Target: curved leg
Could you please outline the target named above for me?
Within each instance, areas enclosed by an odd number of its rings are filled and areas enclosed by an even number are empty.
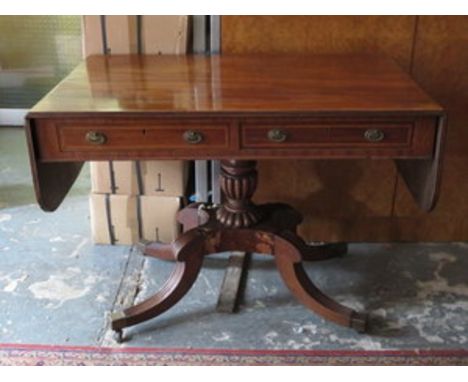
[[[121,312],[113,313],[111,328],[119,333],[123,328],[137,324],[159,315],[167,310],[177,303],[190,289],[197,277],[201,268],[205,251],[205,237],[197,230],[191,230],[184,234],[172,244],[175,260],[176,258],[175,268],[167,281],[158,292],[146,300]]]
[[[302,263],[301,243],[294,240],[290,240],[280,236],[275,235],[274,254],[277,268],[284,282],[299,301],[318,314],[327,319],[344,326],[353,328],[360,332],[365,331],[366,325],[366,315],[357,312],[338,303],[326,295],[319,289],[315,286],[306,273]]]

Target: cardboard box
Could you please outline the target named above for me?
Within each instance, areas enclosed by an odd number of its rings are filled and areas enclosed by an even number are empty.
[[[139,196],[139,206],[141,213],[141,232],[143,239],[151,241],[158,241],[168,243],[176,239],[180,232],[181,228],[176,219],[177,217],[177,213],[180,209],[182,205],[182,198],[176,197],[144,196]]]
[[[142,178],[143,194],[146,195],[171,196],[184,196],[186,190],[189,171],[189,162],[183,161],[168,160],[166,161],[140,161],[140,169]]]
[[[94,243],[107,244],[132,244],[139,241],[139,228],[137,212],[137,200],[136,196],[124,195],[98,194],[90,194],[90,208],[91,230]]]
[[[189,162],[183,161],[112,161],[110,162],[91,162],[90,168],[91,174],[91,188],[93,193],[104,193],[134,195],[184,196],[188,178],[189,168]]]
[[[142,193],[137,174],[137,163],[134,161],[99,161],[99,162],[90,162],[91,188],[92,193],[109,193],[114,194],[137,195]]]
[[[176,220],[176,216],[182,204],[182,198],[176,197],[143,196],[108,194],[92,194],[90,196],[90,211],[92,236],[95,243],[104,244],[124,244],[129,245],[137,243],[141,239],[153,241],[170,242],[176,238],[180,231],[180,226]]]
[[[187,50],[188,36],[188,16],[184,15],[144,15],[142,22],[142,33],[143,52],[146,54],[185,54]],[[164,35],[164,39],[160,37]]]
[[[94,54],[104,54],[103,39],[102,33],[103,29],[106,31],[107,54],[125,54],[138,53],[138,35],[141,35],[142,53],[147,54],[185,54],[187,50],[188,39],[189,35],[189,16],[185,15],[147,15],[141,16],[142,22],[141,30],[138,32],[137,16],[133,15],[108,15],[103,17],[95,15],[82,16],[83,44],[85,57]],[[105,25],[100,25],[103,20]]]

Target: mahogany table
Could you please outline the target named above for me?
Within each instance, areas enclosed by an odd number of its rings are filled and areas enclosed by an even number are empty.
[[[321,292],[307,276],[301,261],[319,259],[327,255],[319,248],[308,245],[295,233],[302,216],[284,204],[255,205],[250,201],[257,184],[256,159],[311,159],[392,158],[415,199],[423,210],[431,210],[436,202],[441,172],[441,162],[445,129],[443,109],[435,102],[393,61],[384,57],[368,55],[280,55],[156,56],[92,56],[81,64],[29,112],[26,126],[32,170],[38,203],[44,210],[52,211],[58,207],[76,178],[84,161],[94,160],[197,159],[221,159],[220,184],[225,197],[221,206],[189,206],[178,214],[185,232],[170,245],[151,243],[144,249],[145,255],[175,259],[175,269],[161,290],[148,299],[112,316],[112,329],[121,334],[123,328],[143,322],[168,310],[184,296],[197,278],[205,255],[226,251],[256,252],[273,255],[280,275],[293,294],[310,309],[335,323],[365,331],[367,316],[343,306]]]

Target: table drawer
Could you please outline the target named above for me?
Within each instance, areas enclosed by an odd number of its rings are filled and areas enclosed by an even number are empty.
[[[310,123],[312,124],[243,124],[241,131],[242,148],[301,148],[326,146],[335,147],[343,146],[362,147],[407,147],[411,145],[414,126],[412,123],[384,124],[374,124],[346,123],[331,125]]]
[[[229,132],[228,125],[182,124],[164,123],[160,124],[150,123],[146,124],[142,123],[128,124],[82,124],[66,123],[56,125],[57,136],[60,151],[65,152],[74,151],[85,152],[83,151],[118,152],[128,150],[136,151],[140,150],[169,149],[197,150],[210,148],[217,149],[229,147]]]

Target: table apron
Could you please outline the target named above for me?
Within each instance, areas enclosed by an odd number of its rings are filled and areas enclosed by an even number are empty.
[[[427,159],[433,156],[438,118],[425,116],[416,118],[328,119],[298,118],[200,119],[155,119],[147,118],[126,120],[121,118],[110,119],[50,118],[38,119],[30,121],[37,159],[44,162],[54,162],[100,160],[128,160],[179,159],[183,160],[206,159],[347,159],[364,158]]]

